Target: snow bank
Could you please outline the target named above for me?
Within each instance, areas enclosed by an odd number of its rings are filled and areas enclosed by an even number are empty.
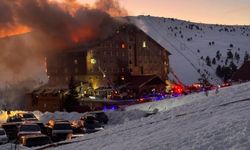
[[[51,119],[63,119],[71,121],[81,119],[79,118],[83,115],[81,113],[73,112],[70,113],[66,112],[56,112],[54,113],[46,112],[40,116],[39,119],[41,122],[46,123]]]
[[[107,112],[107,115],[109,119],[108,125],[113,125],[122,124],[126,122],[139,119],[145,116],[146,114],[146,112],[142,110],[140,110],[134,109],[136,110],[122,111],[113,111]]]

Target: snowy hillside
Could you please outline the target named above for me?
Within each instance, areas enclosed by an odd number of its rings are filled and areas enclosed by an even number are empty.
[[[152,150],[171,149],[240,149],[244,150],[250,148],[250,120],[249,116],[250,110],[250,83],[244,83],[246,84],[236,85],[231,87],[220,89],[216,95],[215,91],[211,91],[207,97],[204,93],[201,93],[185,96],[174,99],[142,104],[133,106],[122,112],[111,112],[109,115],[112,123],[104,130],[93,134],[85,135],[86,136],[67,142],[72,142],[72,143],[50,149],[63,150],[69,149],[82,150],[80,149],[91,150],[95,149],[102,150],[118,149],[121,150],[143,150],[148,149]],[[157,114],[147,117],[143,117],[142,112],[158,108],[159,112]],[[0,147],[2,149],[7,149],[12,146],[8,144]],[[117,122],[117,125],[113,124],[116,120],[123,120],[123,122]]]
[[[168,102],[168,100],[156,103],[148,103],[136,106],[143,109],[150,105],[151,108],[157,108],[161,111],[157,114],[146,118],[142,118],[135,120],[131,120],[127,119],[123,124],[110,127],[102,132],[94,134],[88,135],[75,141],[76,143],[54,148],[57,149],[69,149],[74,147],[74,149],[87,149],[91,150],[96,149],[108,150],[113,149],[126,150],[131,149],[135,150],[146,149],[198,149],[248,149],[250,146],[250,120],[249,116],[250,110],[250,83],[249,83],[227,88],[221,89],[219,93],[215,95],[215,91],[211,91],[207,98],[204,93],[201,93],[171,100],[173,102]],[[175,102],[179,101],[180,105],[177,107],[170,107]],[[135,112],[132,116],[136,116]]]
[[[184,21],[173,19],[156,17],[144,16],[139,16],[129,18],[140,28],[158,42],[164,47],[172,54],[170,57],[170,66],[177,75],[185,84],[189,84],[197,81],[197,79],[201,77],[201,74],[205,74],[211,82],[215,83],[219,83],[222,81],[216,76],[215,71],[218,65],[219,64],[228,66],[232,60],[239,68],[242,65],[244,58],[246,52],[250,53],[250,26],[229,26],[217,25],[201,24]],[[207,65],[205,60],[208,55],[211,60],[216,56],[218,50],[220,54],[220,59],[216,59],[215,64],[211,64],[211,67]],[[236,51],[240,56],[240,60],[236,60],[235,57],[226,61],[228,51],[231,51],[234,56]]]

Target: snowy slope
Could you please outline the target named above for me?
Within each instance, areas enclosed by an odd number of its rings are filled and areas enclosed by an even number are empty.
[[[95,150],[93,149],[104,150],[116,149],[123,150],[143,150],[148,149],[152,150],[171,149],[243,149],[249,149],[250,145],[250,120],[249,116],[250,110],[250,83],[246,83],[239,85],[220,89],[218,95],[214,91],[210,91],[208,97],[203,93],[201,93],[185,96],[169,100],[169,99],[157,102],[147,103],[128,107],[125,111],[115,112],[109,112],[111,123],[105,130],[69,141],[73,143],[49,149],[68,150],[68,149],[83,150]],[[145,115],[142,112],[153,110],[154,109],[160,110],[157,114],[147,117],[142,117]],[[8,144],[0,146],[0,149],[7,149],[12,146]],[[117,123],[115,120],[124,120]],[[61,113],[65,117],[67,114]],[[21,149],[26,149],[22,147]]]
[[[218,64],[224,65],[227,54],[229,50],[234,54],[236,52],[240,54],[240,60],[238,63],[234,60],[233,60],[239,68],[242,64],[243,60],[246,50],[250,54],[250,26],[232,26],[214,25],[194,23],[180,20],[165,18],[145,16],[139,16],[137,17],[130,17],[131,21],[158,42],[172,54],[170,57],[170,66],[174,71],[177,75],[184,83],[189,84],[197,81],[203,73],[208,76],[210,81],[214,83],[220,83],[221,80],[215,75],[215,71]],[[211,59],[215,57],[218,50],[219,50],[223,57],[214,65],[208,67],[205,62],[205,59],[208,55]],[[213,42],[214,44],[209,45],[209,41],[211,43]],[[200,59],[203,55],[204,60]],[[230,47],[230,44],[233,44],[233,47]],[[200,70],[201,73],[196,72]]]
[[[248,149],[250,146],[250,120],[249,116],[250,110],[250,83],[248,83],[228,88],[220,89],[220,93],[216,94],[212,90],[207,98],[204,93],[192,95],[192,97],[182,97],[175,101],[192,101],[187,104],[174,107],[168,109],[164,109],[167,105],[168,100],[159,102],[157,106],[153,103],[143,104],[138,108],[145,108],[146,105],[152,104],[154,108],[158,108],[162,111],[155,115],[130,121],[128,119],[125,123],[108,128],[104,131],[93,134],[87,135],[81,138],[74,140],[75,143],[53,148],[52,149],[64,150],[73,148],[77,150],[79,149],[92,150],[94,149],[103,150],[117,149],[122,150],[142,150],[149,149],[153,150],[164,149],[240,149]]]

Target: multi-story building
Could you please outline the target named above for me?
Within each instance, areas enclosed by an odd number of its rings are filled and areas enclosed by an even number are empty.
[[[169,57],[170,53],[164,48],[144,32],[135,26],[130,24],[119,26],[114,34],[108,38],[103,40],[92,46],[82,47],[65,52],[52,55],[47,57],[47,72],[50,84],[59,83],[67,83],[72,75],[77,80],[90,82],[94,88],[110,85],[117,80],[125,80],[129,76],[135,76],[158,75],[164,82],[167,78],[167,75],[169,71]]]

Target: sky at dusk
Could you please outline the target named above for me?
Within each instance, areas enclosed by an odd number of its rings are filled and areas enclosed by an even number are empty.
[[[130,15],[147,15],[163,17],[175,18],[192,21],[197,22],[207,23],[222,24],[231,24],[250,25],[250,0],[117,0],[121,3],[122,7],[126,8]],[[86,3],[92,3],[96,0],[78,0]]]

